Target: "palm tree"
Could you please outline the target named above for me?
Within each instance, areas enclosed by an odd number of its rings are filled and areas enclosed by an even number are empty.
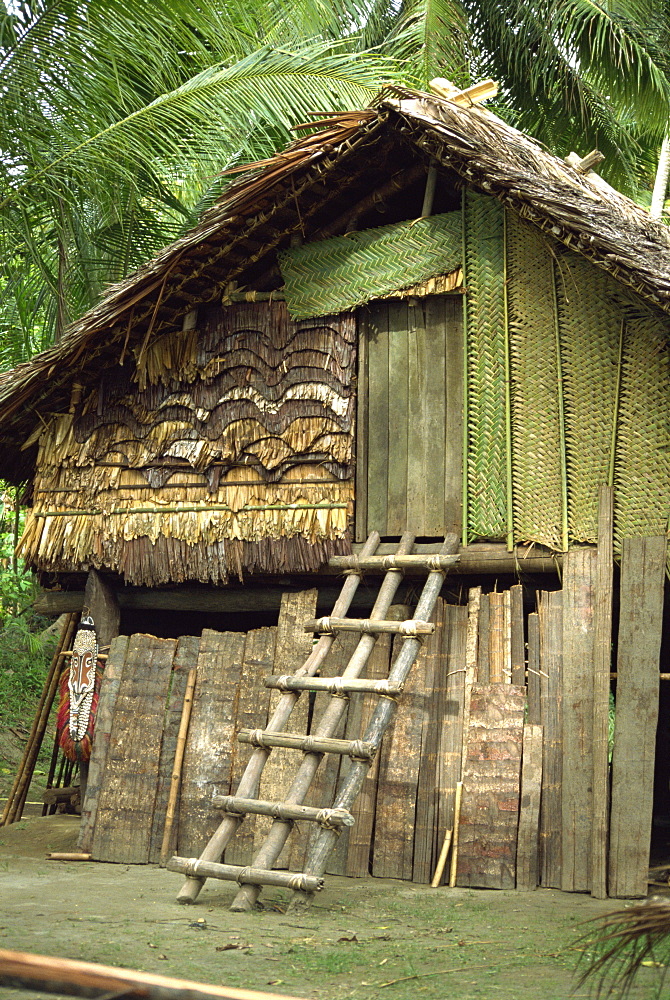
[[[0,9],[0,138],[0,366],[7,367],[58,337],[66,324],[91,304],[109,281],[118,280],[195,222],[200,211],[223,190],[222,170],[269,155],[291,138],[291,127],[313,111],[364,106],[385,82],[399,81],[425,89],[433,75],[447,76],[462,86],[489,74],[501,81],[500,112],[562,154],[600,146],[607,155],[604,175],[633,192],[639,185],[645,148],[660,142],[670,115],[670,88],[659,53],[663,36],[650,0],[619,0],[603,5],[590,0],[506,0],[200,0],[29,0],[6,2]]]

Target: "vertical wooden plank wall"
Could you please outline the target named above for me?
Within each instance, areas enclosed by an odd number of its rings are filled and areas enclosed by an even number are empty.
[[[97,814],[99,797],[108,751],[117,697],[129,641],[128,636],[119,636],[112,640],[104,674],[104,682],[101,687],[96,720],[95,736],[92,749],[86,793],[82,807],[82,817],[77,846],[81,852],[90,853]]]
[[[436,847],[439,852],[447,831],[454,828],[454,809],[457,783],[461,780],[463,768],[463,752],[464,734],[469,716],[470,695],[473,682],[469,677],[469,668],[475,664],[468,664],[469,609],[473,611],[476,626],[476,610],[479,594],[471,594],[470,607],[444,605],[444,620],[445,624],[442,642],[443,657],[442,670],[446,670],[445,697],[440,736],[437,779],[438,809],[436,829],[437,837]]]
[[[520,791],[520,784],[525,688],[503,684],[474,685],[472,689],[466,767],[464,772],[458,853],[457,885],[496,888],[514,888]]]
[[[180,725],[189,670],[197,665],[200,638],[192,636],[182,636],[178,641],[173,663],[168,701],[166,709],[160,755],[156,793],[156,800],[153,814],[149,858],[150,862],[158,862],[160,858],[177,741]],[[173,822],[169,854],[175,853],[177,842],[177,825]]]
[[[655,745],[658,711],[659,661],[663,619],[663,596],[667,546],[665,537],[624,539],[622,548],[621,595],[618,645],[615,731],[612,767],[612,796],[610,838],[609,894],[618,897],[646,896],[652,815]]]
[[[539,849],[538,830],[541,794],[543,733],[540,725],[528,724],[523,727],[523,747],[520,803],[516,858],[516,888],[522,890],[532,890],[537,887],[539,876]]]
[[[562,865],[561,888],[567,891],[589,891],[591,887],[591,833],[593,765],[593,619],[595,579],[597,554],[595,548],[577,548],[569,551],[564,559],[563,604],[563,758],[562,781]]]
[[[562,680],[563,594],[559,592],[543,592],[539,604],[539,627],[541,706],[541,720],[543,728],[543,765],[540,822],[540,866],[542,887],[561,888],[562,842],[562,807],[561,803],[563,744],[562,709]]]
[[[219,824],[220,816],[211,803],[212,795],[229,795],[231,778],[234,706],[240,678],[245,638],[244,633],[228,632],[221,633],[206,629],[202,633],[197,664],[197,675],[187,747],[184,758],[179,813],[178,851],[181,856],[198,857]]]
[[[438,803],[438,762],[440,735],[444,727],[444,718],[447,672],[443,665],[442,645],[446,608],[443,601],[438,600],[432,619],[436,624],[436,632],[427,638],[422,651],[424,662],[424,686],[421,692],[421,716],[420,755],[417,779],[416,814],[414,827],[413,864],[412,875],[413,881],[426,884],[431,881],[435,860],[437,833]]]
[[[593,707],[593,775],[592,818],[592,876],[591,893],[596,898],[607,898],[608,829],[609,822],[609,722],[613,588],[613,488],[602,485],[599,492],[598,538],[594,618]]]
[[[98,804],[97,818],[92,843],[92,854],[95,859],[125,863],[145,863],[149,860],[150,842],[166,701],[176,644],[176,640],[161,639],[148,635],[137,635],[129,646],[126,661],[118,691],[112,731]]]
[[[312,648],[312,635],[303,631],[304,622],[315,617],[318,590],[311,590],[282,594],[277,630],[273,674],[291,674],[307,659]],[[261,776],[259,797],[272,801],[283,801],[295,776],[301,757],[298,751],[274,747]],[[298,699],[289,719],[287,731],[306,735],[308,728],[309,696],[304,692]],[[258,816],[255,825],[254,852],[258,851],[272,823],[271,819]],[[276,863],[276,867],[288,867],[291,849],[300,832],[295,827],[285,847]],[[272,715],[276,703],[282,695],[278,692],[272,691],[267,716]]]
[[[359,311],[359,331],[365,343],[359,356],[359,392],[367,395],[359,401],[358,452],[359,460],[358,482],[364,485],[357,498],[357,505],[366,504],[366,513],[357,512],[356,531],[360,541],[372,528],[384,535],[398,535],[409,529],[420,535],[434,536],[461,529],[463,387],[463,335],[461,296],[431,296],[411,304],[408,300],[393,299],[368,305]]]
[[[262,728],[266,727],[270,692],[263,680],[272,674],[275,652],[276,628],[270,627],[251,631],[246,634],[234,727],[235,735],[241,728]],[[239,826],[233,839],[226,849],[224,859],[227,864],[251,865],[257,816],[248,815]],[[252,747],[239,743],[235,737],[232,743],[231,793],[235,795],[240,778],[253,751]]]
[[[409,674],[401,699],[402,710],[397,712],[383,739],[380,755],[372,872],[376,877],[411,879],[413,868],[413,837],[407,833],[414,829],[416,816],[416,799],[421,753],[421,738],[423,723],[423,708],[426,695],[426,649],[425,644]],[[393,660],[397,657],[402,645],[401,637],[396,637],[393,650]]]

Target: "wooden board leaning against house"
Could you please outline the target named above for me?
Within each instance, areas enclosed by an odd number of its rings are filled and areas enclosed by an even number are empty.
[[[594,600],[593,549],[580,549],[567,562],[564,590],[537,594],[538,611],[528,614],[526,635],[520,590],[485,594],[473,589],[467,608],[438,601],[435,612],[436,632],[427,638],[408,681],[392,728],[388,731],[353,809],[356,825],[344,831],[328,865],[333,873],[430,881],[447,832],[454,829],[457,782],[463,782],[460,828],[452,859],[456,884],[474,886],[591,888],[588,856],[595,819],[589,819],[588,787],[579,791],[579,772],[588,719],[573,707],[576,697],[589,706],[597,696],[594,680],[579,664],[576,643],[589,642]],[[94,745],[81,839],[98,859],[144,862],[158,858],[185,668],[198,660],[202,699],[194,707],[183,775],[179,821],[172,838],[180,854],[199,855],[221,814],[210,805],[210,787],[223,794],[234,792],[251,749],[234,740],[238,729],[265,727],[271,695],[262,680],[273,671],[292,672],[308,653],[312,638],[302,630],[302,622],[313,615],[315,591],[284,595],[279,627],[240,633],[205,632],[201,639],[164,640],[145,635],[114,639],[102,688],[99,737]],[[634,539],[624,545],[619,631],[618,696],[610,834],[609,893],[625,896],[643,893],[648,859],[666,542],[661,539]],[[299,751],[272,752],[261,789],[262,798],[282,800],[301,760]],[[349,761],[327,755],[320,766],[308,800],[314,806],[329,806]],[[227,863],[250,864],[259,840],[259,821],[248,816],[225,851]],[[359,738],[378,696],[351,695],[339,734],[347,739]],[[287,728],[313,729],[331,696],[322,693],[305,699]],[[298,824],[279,864],[299,870],[312,830],[311,826]],[[395,654],[390,636],[380,636],[368,664],[368,677],[386,677]],[[355,649],[357,637],[342,635],[321,670],[324,676],[339,674]],[[399,606],[388,614],[406,617],[408,608]],[[524,675],[528,686],[510,682]]]

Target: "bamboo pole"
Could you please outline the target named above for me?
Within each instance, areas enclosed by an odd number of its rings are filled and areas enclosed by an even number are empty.
[[[107,995],[135,1000],[298,1000],[285,995],[211,985],[85,962],[36,955],[0,949],[0,985],[52,992],[56,989],[61,994],[86,997]]]
[[[439,886],[443,875],[449,850],[451,843],[453,830],[449,828],[446,832],[435,871],[433,879],[430,887],[435,888]]]
[[[23,778],[30,759],[43,715],[46,702],[50,695],[53,684],[54,675],[58,681],[60,664],[64,655],[63,650],[70,642],[71,637],[78,615],[75,611],[69,614],[64,624],[58,644],[53,656],[31,728],[22,759],[20,763],[0,821],[0,826],[8,825],[14,821],[19,801],[18,797],[28,790],[24,787]],[[46,715],[47,720],[55,692],[55,686]]]
[[[183,761],[193,701],[193,697],[197,674],[197,668],[191,668],[188,675],[174,758],[165,824],[160,855],[160,863],[164,868],[170,851],[170,842],[181,781]]]
[[[449,887],[456,887],[458,855],[458,844],[460,820],[460,816],[463,782],[459,781],[456,787],[454,810],[453,845],[450,870]]]

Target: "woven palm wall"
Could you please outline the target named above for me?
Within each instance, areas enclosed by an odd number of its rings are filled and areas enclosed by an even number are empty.
[[[618,546],[624,536],[657,534],[667,531],[670,501],[670,322],[581,256],[548,237],[491,198],[467,193],[464,198],[464,249],[466,300],[466,447],[464,535],[470,540],[485,537],[540,543],[560,552],[574,542],[597,542],[597,494],[601,482],[615,486],[615,534]]]
[[[201,311],[198,330],[168,334],[105,373],[99,386],[84,392],[71,413],[58,415],[41,431],[34,505],[21,542],[22,555],[38,570],[75,571],[93,565],[121,573],[128,583],[147,585],[193,580],[222,583],[232,574],[315,571],[331,554],[348,550],[348,525],[353,509],[353,440],[356,325],[350,313],[308,324],[290,321],[284,303],[243,304]]]

